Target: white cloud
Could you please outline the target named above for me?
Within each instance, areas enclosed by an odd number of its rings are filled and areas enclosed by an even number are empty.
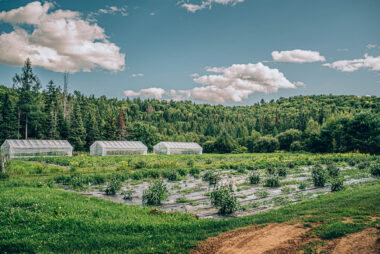
[[[204,1],[203,1],[199,4],[193,4],[188,2],[190,1],[184,2],[186,1],[180,1],[179,4],[188,11],[194,13],[200,10],[207,8],[211,9],[213,4],[217,4],[228,5],[228,4],[233,6],[237,4],[237,3],[241,3],[245,1],[246,0],[206,0]]]
[[[320,55],[320,53],[316,51],[307,50],[295,49],[297,50],[285,51],[275,51],[271,52],[273,60],[280,62],[285,62],[302,63],[306,63],[322,61],[326,61],[325,57]]]
[[[108,40],[103,28],[86,20],[81,19],[80,13],[68,10],[57,10],[53,12],[49,12],[54,6],[50,2],[41,3],[36,1],[19,8],[8,11],[4,11],[0,12],[0,22],[5,22],[10,23],[14,29],[11,33],[2,33],[0,36],[0,62],[9,65],[14,65],[18,66],[23,65],[25,59],[29,57],[34,65],[58,72],[65,72],[63,71],[76,72],[81,70],[90,72],[92,68],[98,67],[113,71],[123,70],[125,66],[125,55],[120,53],[120,48],[116,45]],[[24,25],[31,25],[32,30],[30,33],[22,27]]]
[[[88,15],[88,16],[87,20],[94,21],[96,20],[96,16],[98,16],[102,14],[107,14],[114,15],[119,14],[122,16],[128,16],[127,7],[127,6],[122,7],[112,6],[108,6],[108,5],[104,8],[102,8],[95,12],[90,12]]]
[[[133,77],[142,77],[145,75],[141,73],[136,73],[131,75]]]
[[[369,49],[375,48],[378,46],[375,44],[368,44],[366,47]]]
[[[124,94],[129,97],[140,96],[153,98],[157,99],[161,99],[162,97],[166,92],[164,89],[160,88],[149,88],[147,89],[143,89],[137,92],[131,91],[133,90],[128,90],[124,91]]]
[[[352,72],[356,71],[361,68],[370,68],[370,70],[375,71],[380,71],[380,56],[376,57],[370,56],[367,54],[365,54],[363,59],[343,60],[336,61],[332,63],[327,63],[322,65],[344,72]]]
[[[157,15],[156,14],[155,12],[152,12],[148,15],[153,16]]]
[[[166,91],[162,89],[159,96],[151,97],[156,98],[161,97],[164,95],[174,100],[184,100],[191,99],[220,104],[224,104],[228,102],[240,102],[255,92],[261,92],[268,93],[277,92],[279,88],[295,88],[300,85],[305,85],[301,82],[290,82],[279,70],[269,68],[260,62],[256,64],[249,63],[247,64],[234,64],[229,67],[210,67],[206,68],[206,71],[216,73],[216,74],[199,76],[194,78],[194,82],[204,85],[202,86],[187,90],[174,90]],[[132,90],[125,91],[126,96],[134,96],[147,95],[144,88],[138,92],[130,91]]]
[[[194,73],[189,76],[193,77],[197,77],[201,76],[197,73]]]

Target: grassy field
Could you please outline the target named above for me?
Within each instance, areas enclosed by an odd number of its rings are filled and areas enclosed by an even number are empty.
[[[84,157],[35,159],[31,161],[14,160],[8,167],[9,178],[0,180],[0,250],[8,253],[19,252],[104,252],[153,253],[182,253],[188,251],[200,241],[232,229],[249,225],[276,222],[301,222],[307,227],[316,221],[319,225],[312,228],[314,234],[322,239],[330,239],[361,230],[370,226],[380,226],[380,221],[371,222],[370,217],[380,217],[380,180],[346,186],[346,190],[319,196],[313,199],[266,212],[238,218],[220,220],[198,219],[192,215],[176,212],[151,214],[152,207],[131,206],[63,190],[61,185],[55,184],[58,176],[68,176],[69,186],[87,189],[89,182],[97,180],[98,182],[107,181],[116,175],[121,175],[124,181],[142,181],[165,176],[167,171],[186,172],[178,175],[180,178],[197,171],[192,168],[198,168],[200,173],[213,169],[231,169],[238,174],[247,174],[251,171],[259,171],[274,166],[287,165],[290,171],[300,166],[333,163],[340,165],[351,165],[351,169],[347,171],[347,177],[358,171],[364,174],[370,165],[378,162],[379,157],[356,154],[333,154],[320,155],[290,154],[254,154],[232,155],[118,157]],[[76,177],[83,178],[79,184],[70,183]],[[348,217],[354,218],[349,224],[341,222]]]

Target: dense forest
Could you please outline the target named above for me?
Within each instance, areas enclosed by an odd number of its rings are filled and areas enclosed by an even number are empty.
[[[348,96],[318,95],[283,98],[267,102],[263,100],[251,106],[238,106],[228,107],[220,105],[196,104],[189,101],[167,101],[132,99],[109,99],[105,97],[86,96],[77,91],[72,94],[65,94],[60,86],[51,81],[43,89],[40,81],[33,71],[30,61],[27,60],[20,74],[14,75],[12,87],[0,86],[0,143],[7,139],[68,139],[78,152],[87,150],[94,140],[140,140],[151,149],[154,144],[162,140],[177,141],[194,141],[202,145],[205,152],[227,153],[232,152],[271,152],[276,150],[322,152],[342,152],[355,151],[369,153],[380,153],[380,98],[375,96]]]

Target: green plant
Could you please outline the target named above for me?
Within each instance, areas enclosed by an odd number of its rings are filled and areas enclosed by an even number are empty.
[[[213,185],[215,186],[221,179],[221,177],[219,173],[215,171],[209,171],[204,174],[203,179],[204,181],[208,181],[210,186]]]
[[[144,190],[143,193],[142,200],[143,204],[150,205],[160,205],[162,201],[166,199],[168,195],[168,190],[162,179],[160,179],[153,182],[149,185],[148,189]]]
[[[312,170],[312,176],[313,182],[315,187],[324,187],[326,183],[328,176],[328,174],[326,170],[321,167],[320,168],[314,167]]]
[[[371,164],[370,171],[373,176],[379,177],[380,175],[380,164],[377,163],[372,165]]]
[[[164,172],[164,176],[170,181],[177,181],[179,178],[179,176],[176,170],[172,169],[174,170],[171,170]]]
[[[331,191],[333,192],[340,191],[345,189],[344,184],[344,179],[341,177],[334,177],[333,179],[332,177],[331,184]]]
[[[285,167],[281,167],[277,169],[277,172],[278,176],[282,177],[286,177],[287,173],[287,169]]]
[[[265,178],[264,186],[267,187],[278,187],[280,186],[280,182],[278,177],[276,176],[269,176],[266,180]]]
[[[309,185],[305,182],[300,182],[298,188],[301,190],[303,190],[307,188],[308,186]]]
[[[112,177],[109,182],[105,190],[105,194],[108,195],[115,195],[117,191],[119,191],[121,188],[121,183],[119,179],[115,177]]]
[[[256,193],[254,193],[256,197],[258,197],[260,199],[268,197],[269,193],[267,190],[261,189],[256,191],[254,192]]]
[[[194,167],[195,163],[195,160],[193,159],[191,159],[187,161],[187,165],[190,167]]]
[[[191,168],[189,172],[193,177],[198,178],[199,178],[199,175],[201,171],[201,169],[196,167],[192,167],[194,168]]]
[[[132,187],[128,187],[127,189],[121,192],[121,195],[123,195],[123,199],[127,200],[131,200],[133,199],[133,195],[135,192],[135,191]]]
[[[251,185],[252,184],[258,184],[260,181],[260,177],[258,173],[251,173],[248,178],[248,179]]]
[[[227,214],[231,214],[238,210],[240,206],[240,205],[232,189],[232,185],[230,184],[225,184],[227,185],[218,186],[212,191],[210,195],[211,203],[219,208],[220,206],[219,213],[224,215]]]
[[[352,233],[358,232],[364,229],[364,225],[362,224],[348,223],[344,223],[339,221],[336,221],[329,223],[321,225],[322,226],[317,227],[317,235],[323,239],[327,239],[328,240],[341,237]]]
[[[327,170],[329,174],[330,177],[337,177],[339,175],[340,169],[338,167],[333,164],[328,164],[327,166]]]
[[[146,168],[147,166],[147,162],[143,160],[138,160],[140,161],[135,162],[134,167],[135,169],[139,169]]]

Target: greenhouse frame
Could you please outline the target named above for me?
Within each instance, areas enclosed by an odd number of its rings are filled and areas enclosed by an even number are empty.
[[[160,142],[153,147],[153,152],[156,154],[165,154],[169,155],[178,154],[202,154],[203,149],[200,145],[194,142]]]
[[[72,156],[73,148],[68,141],[64,140],[20,140],[8,139],[4,141],[1,147],[1,157],[12,159],[13,158],[38,157],[47,157],[68,156]]]
[[[95,141],[90,147],[90,155],[93,156],[107,156],[128,155],[146,155],[147,153],[148,148],[142,142],[138,141]]]

